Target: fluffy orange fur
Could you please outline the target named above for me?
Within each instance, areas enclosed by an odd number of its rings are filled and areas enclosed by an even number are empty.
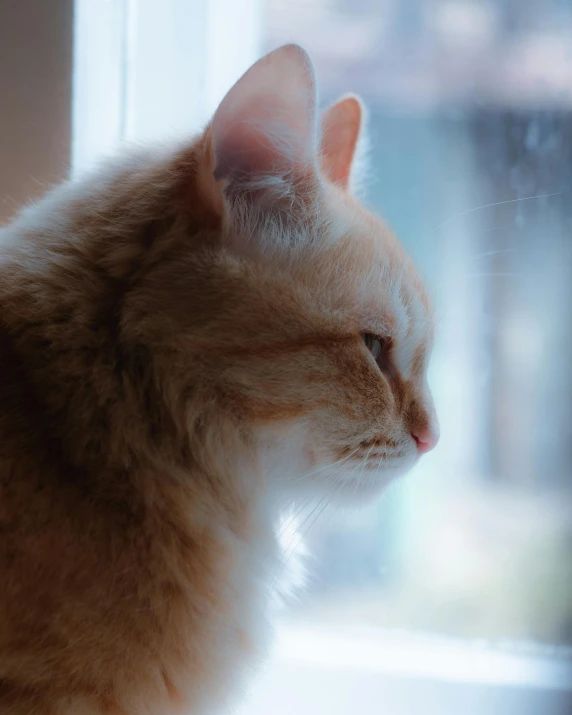
[[[431,311],[421,282],[391,231],[348,192],[352,160],[361,129],[361,105],[355,97],[345,98],[324,113],[317,131],[313,70],[305,52],[289,45],[263,58],[233,87],[202,136],[171,149],[150,149],[112,162],[82,180],[59,187],[0,231],[0,715],[160,715],[206,712],[224,700],[264,649],[267,585],[278,556],[273,527],[282,509],[312,493],[346,501],[358,493],[365,499],[418,460],[418,433],[436,435],[436,425],[425,375],[432,337]],[[382,364],[368,349],[363,334],[380,336],[385,350]]]

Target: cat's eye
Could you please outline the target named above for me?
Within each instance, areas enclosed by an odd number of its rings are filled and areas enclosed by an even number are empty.
[[[365,344],[375,360],[377,360],[382,354],[384,350],[385,345],[385,341],[381,338],[373,334],[369,333],[365,333],[363,336]]]

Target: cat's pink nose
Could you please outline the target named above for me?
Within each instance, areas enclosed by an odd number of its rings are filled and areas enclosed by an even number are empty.
[[[439,432],[437,428],[427,424],[414,428],[411,433],[417,444],[417,450],[420,455],[430,451],[437,445],[439,438]]]

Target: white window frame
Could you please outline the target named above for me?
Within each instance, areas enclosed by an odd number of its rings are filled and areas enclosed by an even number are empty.
[[[75,40],[74,44],[72,165],[74,173],[81,172],[125,142],[132,143],[161,140],[194,133],[206,124],[227,90],[260,55],[262,0],[108,0],[75,0]]]

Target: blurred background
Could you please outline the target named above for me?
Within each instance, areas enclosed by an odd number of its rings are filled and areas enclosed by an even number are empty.
[[[385,215],[415,259],[430,286],[438,315],[437,340],[430,377],[441,422],[442,440],[436,453],[421,461],[415,473],[397,485],[367,513],[349,515],[345,521],[316,527],[311,591],[299,606],[300,616],[425,629],[458,636],[572,645],[572,3],[561,0],[317,0],[303,2],[266,1],[262,23],[263,51],[294,39],[311,50],[325,103],[350,90],[361,94],[369,109],[369,173],[364,185],[365,202]]]
[[[309,550],[307,586],[280,623],[277,650],[247,713],[416,713],[571,713],[572,572],[572,0],[74,0],[4,0],[0,8],[0,149],[0,213],[6,220],[21,204],[70,172],[79,173],[124,142],[159,140],[203,127],[229,86],[262,54],[290,40],[303,44],[315,61],[323,106],[349,90],[360,94],[368,107],[368,161],[362,184],[363,201],[386,218],[414,258],[431,289],[439,325],[430,376],[443,434],[438,449],[424,458],[414,472],[364,511],[320,515],[315,512],[289,538],[288,549],[304,538]]]

